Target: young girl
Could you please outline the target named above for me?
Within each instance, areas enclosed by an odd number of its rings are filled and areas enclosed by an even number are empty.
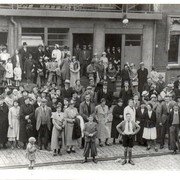
[[[33,168],[35,164],[36,155],[35,157],[36,150],[37,150],[35,145],[36,139],[34,137],[30,137],[28,141],[29,141],[28,145],[27,146],[26,152],[26,156],[29,161],[29,169],[33,169]]]
[[[14,69],[14,76],[15,74],[14,79],[16,82],[16,86],[19,86],[20,84],[20,82],[22,78],[21,79],[22,73],[22,71],[19,63],[17,63],[15,68]]]
[[[7,79],[7,83],[9,87],[10,86],[12,85],[11,78],[13,78],[13,65],[11,59],[9,58],[5,67],[6,73],[5,78]]]
[[[53,127],[51,141],[51,148],[53,151],[53,156],[57,156],[57,154],[62,155],[60,151],[64,143],[63,141],[64,139],[64,135],[63,137],[64,133],[63,129],[64,127],[64,122],[63,117],[64,119],[64,113],[60,110],[62,110],[62,104],[59,102],[57,106],[57,111],[52,114],[52,117]]]

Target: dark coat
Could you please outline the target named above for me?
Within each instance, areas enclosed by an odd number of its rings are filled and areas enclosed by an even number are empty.
[[[64,98],[68,98],[70,100],[71,99],[74,92],[74,91],[71,87],[66,90],[64,87],[61,92],[62,94],[63,99]]]
[[[97,104],[100,104],[101,99],[104,98],[106,99],[106,103],[108,106],[109,107],[110,107],[113,99],[113,93],[111,92],[104,93],[103,90],[104,89],[100,89],[97,93]]]
[[[149,117],[148,112],[149,111],[146,111],[145,114],[145,120],[144,127],[149,128],[157,127],[156,126],[156,114],[153,110],[152,113],[151,117]]]
[[[143,91],[143,87],[146,82],[147,82],[148,71],[145,67],[144,70],[139,69],[137,70],[138,78],[138,91],[141,93]]]
[[[124,107],[128,105],[128,100],[133,98],[133,94],[131,89],[129,87],[127,91],[126,92],[125,88],[122,88],[120,92],[120,93],[119,97],[122,98]]]
[[[0,144],[6,143],[8,139],[7,140],[8,125],[9,125],[8,120],[8,107],[4,102],[2,106],[0,106]]]
[[[85,141],[86,142],[91,142],[89,141],[94,142],[95,142],[97,133],[97,123],[93,122],[91,125],[89,122],[85,123],[84,129]],[[92,138],[91,136],[90,138],[89,134],[93,134]]]
[[[38,48],[35,52],[33,57],[37,63],[39,60],[39,58],[44,56],[44,51],[39,51]]]
[[[77,57],[75,58],[78,60],[80,60],[81,53],[81,49],[80,48],[78,49],[74,48],[74,50],[73,55]]]
[[[174,83],[174,88],[177,89],[180,84],[180,81],[178,80],[177,79]]]
[[[30,135],[26,128],[27,124],[28,124],[26,118],[25,120],[25,116],[29,115],[29,119],[31,120],[33,127],[33,131],[35,128],[36,123],[35,120],[34,113],[34,109],[33,105],[27,104],[29,105],[25,105],[25,104],[21,106],[20,107],[20,129],[19,140],[22,142],[28,142],[28,139]]]
[[[81,132],[80,121],[77,117],[74,122],[73,130],[72,135],[72,139],[75,140],[80,138],[81,136]]]
[[[172,125],[174,114],[174,110],[173,110],[169,113],[168,124],[169,122],[169,127],[173,126]],[[178,111],[179,119],[179,126],[180,124],[180,111]]]
[[[37,69],[41,69],[43,73],[43,78],[45,78],[46,74],[46,66],[44,62],[40,63],[39,61],[37,64]]]
[[[122,83],[121,87],[124,87],[124,82],[127,81],[128,81],[130,85],[130,80],[129,71],[124,69],[122,69],[121,74],[122,79]]]
[[[177,98],[180,97],[180,89],[175,89],[174,91],[175,97],[176,102],[177,100]]]
[[[22,47],[19,51],[20,56],[21,54],[22,62],[23,66],[25,62],[25,60],[29,58],[29,52],[28,48],[26,52]]]
[[[88,106],[84,100],[80,105],[79,112],[79,113],[82,117],[84,121],[84,122],[88,122],[88,118],[90,115],[94,115],[95,109],[95,104],[91,102],[90,103],[90,111],[88,110]]]
[[[116,128],[117,125],[123,121],[123,113],[124,109],[123,106],[116,105],[114,108],[112,113],[113,117],[111,129],[111,137],[114,138],[118,138],[119,134],[119,133]],[[122,115],[122,118],[118,117],[121,115]]]
[[[25,75],[27,79],[31,79],[32,75],[32,72],[31,72],[33,68],[33,60],[26,59],[24,65],[24,67]]]

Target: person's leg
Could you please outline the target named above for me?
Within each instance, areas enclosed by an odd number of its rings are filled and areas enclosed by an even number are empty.
[[[91,156],[92,158],[93,156],[93,162],[96,163],[97,163],[97,161],[95,157],[97,156],[97,151],[95,142],[91,142],[90,144]]]
[[[124,162],[123,160],[122,165],[125,165],[127,162],[127,157],[128,147],[124,147]]]
[[[32,169],[33,169],[35,164],[35,160],[33,160],[31,164]]]
[[[153,141],[154,148],[157,153],[158,150],[156,140],[155,138]]]
[[[151,148],[151,140],[147,140],[147,150],[150,150]]]
[[[71,146],[71,152],[75,153],[76,151],[75,152],[75,147],[73,146]]]
[[[82,163],[86,163],[87,161],[88,156],[89,158],[90,146],[90,142],[85,142],[84,152],[83,155],[85,158],[82,162]]]
[[[113,144],[116,144],[116,140],[117,139],[113,138]]]
[[[163,149],[164,148],[164,144],[166,131],[166,125],[164,123],[161,128],[161,138],[160,149]]]
[[[129,161],[128,161],[131,165],[135,165],[135,164],[132,160],[132,148],[129,147]]]
[[[109,146],[110,144],[108,142],[108,138],[106,138],[105,143],[105,145]]]

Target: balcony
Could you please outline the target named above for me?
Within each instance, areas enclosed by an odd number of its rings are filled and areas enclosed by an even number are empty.
[[[14,9],[21,10],[47,10],[66,11],[77,11],[96,12],[112,12],[131,13],[155,13],[154,10],[153,4],[0,4],[0,9],[11,9],[16,10]]]

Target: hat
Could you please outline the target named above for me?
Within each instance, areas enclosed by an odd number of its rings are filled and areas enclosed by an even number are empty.
[[[131,63],[130,65],[131,67],[134,66],[134,63]]]
[[[91,63],[95,63],[95,59],[92,59]]]
[[[173,84],[169,84],[171,83],[167,84],[167,88],[168,87],[172,88],[173,86]]]
[[[70,80],[66,79],[65,82],[66,84],[70,84]]]
[[[31,142],[36,142],[36,139],[34,137],[30,137],[28,141]]]
[[[23,46],[26,45],[28,44],[25,42],[23,42]]]
[[[92,89],[92,86],[87,86],[86,90],[87,89]]]
[[[50,59],[46,56],[45,55],[44,60],[48,60]]]
[[[149,92],[147,91],[143,91],[142,94],[142,96],[148,96],[149,94]]]
[[[41,99],[42,104],[43,103],[47,103],[47,101],[44,97],[43,99]]]
[[[118,100],[118,104],[120,102],[124,103],[123,102],[122,98],[119,98]]]
[[[140,65],[144,65],[144,62],[140,62]]]
[[[76,56],[72,56],[72,59],[76,58]]]
[[[154,94],[152,94],[150,98],[151,99],[152,98],[156,98],[156,95]]]
[[[106,52],[103,52],[102,55],[106,55]]]
[[[39,44],[38,47],[43,47],[43,45],[41,44]]]
[[[158,78],[161,79],[163,79],[163,75],[161,74],[159,74]]]

